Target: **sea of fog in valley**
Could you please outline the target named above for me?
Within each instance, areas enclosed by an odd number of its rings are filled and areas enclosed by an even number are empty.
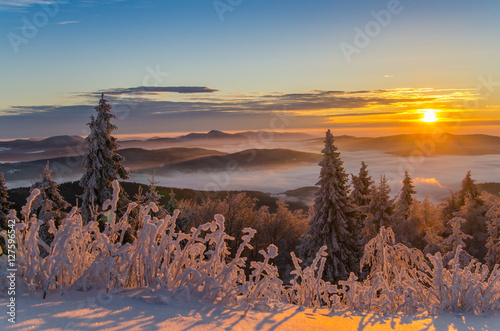
[[[500,181],[500,175],[498,165],[500,161],[500,155],[468,156],[437,156],[412,160],[408,158],[392,156],[384,153],[371,151],[364,151],[360,152],[343,152],[341,155],[346,172],[357,174],[359,170],[361,161],[366,162],[373,179],[379,181],[381,175],[385,173],[393,195],[399,192],[404,171],[407,168],[414,181],[417,192],[417,198],[422,199],[428,194],[437,203],[449,197],[449,190],[457,190],[468,170],[472,170],[472,176],[478,183]],[[278,169],[265,169],[241,171],[208,172],[202,171],[191,173],[176,172],[166,176],[156,176],[154,180],[159,181],[159,185],[202,190],[256,190],[276,194],[297,188],[315,185],[319,175],[320,167],[314,163],[293,167],[286,167]],[[147,176],[132,174],[131,180],[147,184]]]
[[[194,134],[173,138],[154,138],[147,140],[124,140],[119,142],[122,149],[118,152],[126,157],[125,166],[131,169],[130,181],[148,184],[156,168],[155,180],[162,186],[203,190],[253,190],[276,194],[295,189],[315,185],[318,180],[320,168],[318,164],[324,144],[323,138],[294,133],[275,133],[249,132],[229,134],[214,130],[205,134]],[[437,203],[449,196],[449,190],[456,190],[469,169],[477,183],[500,182],[500,137],[480,135],[448,135],[445,142],[431,146],[419,144],[419,140],[430,142],[430,136],[401,135],[375,138],[357,138],[349,136],[338,136],[336,140],[346,172],[357,174],[362,160],[366,163],[373,179],[378,182],[382,174],[386,174],[393,196],[399,192],[404,171],[408,170],[417,190],[417,198],[422,199],[428,194]],[[80,156],[84,152],[83,137],[73,136],[58,136],[40,140],[6,142],[0,143],[0,171],[4,172],[9,188],[28,186],[35,182],[49,159],[53,178],[59,183],[78,180],[83,172]],[[430,150],[429,157],[411,157],[413,151],[424,152]]]

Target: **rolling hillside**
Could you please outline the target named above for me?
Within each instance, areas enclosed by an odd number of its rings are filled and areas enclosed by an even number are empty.
[[[302,163],[318,163],[323,157],[319,154],[302,152],[284,149],[248,149],[240,152],[218,156],[212,156],[202,157],[183,162],[173,164],[163,167],[158,170],[158,174],[164,174],[171,171],[194,172],[199,170],[210,171],[234,171],[252,169],[272,168],[298,165]]]
[[[220,156],[225,155],[225,153],[213,150],[209,150],[200,148],[174,148],[155,150],[146,150],[137,148],[129,149],[119,150],[119,154],[125,157],[124,166],[133,171],[146,168],[155,168],[170,164],[177,163],[202,157],[209,156]],[[63,157],[25,162],[0,164],[0,172],[4,172],[5,177],[7,181],[20,180],[37,180],[48,160],[53,171],[53,176],[57,181],[66,180],[75,176],[79,176],[83,173],[83,169],[81,165],[81,156],[75,156],[71,157]]]

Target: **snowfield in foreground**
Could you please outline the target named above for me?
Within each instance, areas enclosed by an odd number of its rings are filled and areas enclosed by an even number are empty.
[[[105,291],[92,290],[88,292],[70,291],[62,296],[56,292],[49,294],[45,300],[41,298],[41,292],[33,295],[24,294],[17,297],[16,324],[12,325],[7,319],[7,298],[0,298],[0,305],[3,311],[0,317],[0,330],[159,330],[326,330],[466,330],[500,330],[500,314],[496,313],[478,316],[470,314],[452,313],[443,313],[437,316],[420,315],[409,317],[360,313],[348,311],[333,312],[324,308],[314,309],[279,303],[264,307],[242,307],[228,308],[220,305],[206,304],[194,298],[173,298],[170,292],[152,293],[147,289],[135,289],[107,295]]]

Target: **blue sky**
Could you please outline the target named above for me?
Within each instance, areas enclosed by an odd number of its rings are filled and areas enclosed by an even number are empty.
[[[254,0],[112,1],[0,0],[0,26],[4,36],[0,41],[2,56],[0,67],[2,97],[0,103],[1,139],[62,134],[83,134],[99,92],[128,88],[127,93],[108,97],[115,106],[125,105],[127,113],[119,124],[121,134],[221,130],[265,129],[274,109],[287,112],[294,118],[287,129],[323,129],[328,127],[351,128],[360,136],[376,127],[402,130],[409,125],[419,131],[418,115],[422,107],[435,107],[441,115],[442,125],[451,122],[456,111],[467,112],[467,132],[494,132],[500,113],[500,85],[484,86],[480,78],[500,83],[500,2],[491,0],[477,2],[444,0],[382,1],[268,1]],[[347,61],[340,46],[343,42],[355,46],[356,26],[363,30],[375,19],[370,12],[386,10],[391,6],[398,9],[387,25],[379,27],[367,46],[360,48]],[[210,87],[214,92],[188,93],[172,92],[168,87]],[[481,100],[474,108],[465,106],[465,99]],[[165,91],[147,89],[129,90],[144,86],[166,87]],[[221,20],[214,4],[227,7]],[[36,34],[23,28],[27,24],[38,24]],[[57,8],[55,16],[47,15],[47,8]],[[344,91],[341,96],[329,94],[323,91]],[[357,96],[349,92],[366,91]]]

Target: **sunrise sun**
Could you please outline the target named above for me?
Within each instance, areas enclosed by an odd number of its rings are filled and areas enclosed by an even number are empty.
[[[423,114],[424,114],[422,119],[420,119],[424,122],[434,122],[438,121],[438,118],[436,114],[436,110],[432,109],[424,109],[423,111],[422,109]]]

